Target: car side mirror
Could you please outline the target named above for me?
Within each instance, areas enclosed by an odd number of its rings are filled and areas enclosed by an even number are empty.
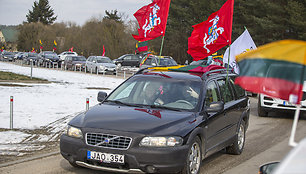
[[[96,63],[96,61],[93,61],[93,63]]]
[[[259,174],[271,174],[275,168],[276,168],[279,163],[280,162],[272,162],[270,163],[265,164],[261,166],[260,165]]]
[[[210,112],[219,112],[223,110],[224,108],[224,103],[221,101],[217,101],[219,102],[214,102],[210,103],[208,107],[207,106],[205,110],[207,110],[205,111],[209,113]]]
[[[98,94],[97,99],[99,102],[103,102],[106,97],[107,97],[107,93],[102,91],[99,91]]]

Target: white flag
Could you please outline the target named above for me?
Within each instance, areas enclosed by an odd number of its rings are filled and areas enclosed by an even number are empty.
[[[229,48],[226,49],[226,50],[223,57],[223,64],[229,64],[234,70],[238,75],[240,71],[239,70],[238,64],[236,63],[235,56],[239,55],[240,54],[257,48],[254,42],[247,29],[245,29],[245,31],[234,41]],[[230,54],[229,63],[228,61],[229,53],[229,49],[230,48]]]

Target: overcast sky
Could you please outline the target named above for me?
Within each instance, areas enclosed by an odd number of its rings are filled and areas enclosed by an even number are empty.
[[[116,10],[121,13],[124,13],[129,16],[129,20],[130,19],[136,20],[133,15],[139,8],[152,2],[151,0],[49,0],[50,7],[54,9],[55,15],[57,15],[57,20],[54,22],[66,22],[71,21],[76,23],[79,25],[83,25],[85,22],[93,17],[99,18],[105,16],[105,10],[111,11],[112,10]],[[22,24],[23,21],[26,21],[26,15],[30,9],[31,11],[35,0],[0,0],[0,25],[15,25]]]

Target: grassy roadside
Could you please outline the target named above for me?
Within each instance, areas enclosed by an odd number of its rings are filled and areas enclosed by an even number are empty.
[[[47,80],[38,78],[34,78],[34,76],[31,80],[31,77],[23,75],[13,73],[9,72],[6,72],[0,71],[0,81],[11,82],[27,82],[46,83],[49,81]]]

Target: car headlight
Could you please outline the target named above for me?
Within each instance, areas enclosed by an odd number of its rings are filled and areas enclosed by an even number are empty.
[[[82,132],[79,128],[73,127],[68,125],[67,128],[67,135],[71,137],[80,138],[82,138]]]
[[[141,141],[139,145],[142,146],[159,147],[169,147],[178,146],[182,145],[183,141],[184,140],[180,137],[144,137]]]
[[[105,66],[102,66],[101,64],[100,69],[105,69]]]

